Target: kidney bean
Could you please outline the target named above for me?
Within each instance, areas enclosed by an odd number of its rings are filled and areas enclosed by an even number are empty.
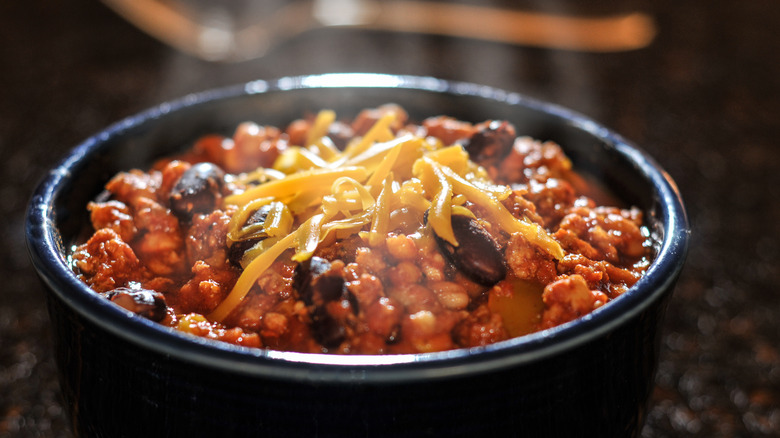
[[[124,287],[120,287],[104,293],[102,295],[114,303],[128,310],[153,321],[158,322],[162,320],[166,315],[167,311],[167,305],[163,295],[157,291],[144,289],[139,289]]]
[[[512,148],[516,135],[515,128],[509,123],[505,121],[488,121],[475,126],[478,130],[468,139],[459,141],[468,153],[472,160],[481,164],[486,164],[500,159],[508,154]]]
[[[214,210],[221,199],[224,182],[224,171],[213,163],[204,162],[195,164],[191,168],[184,172],[171,191],[170,198],[170,207],[174,214],[182,221],[189,221],[195,213],[208,213]]]
[[[503,255],[498,245],[492,237],[475,219],[462,215],[452,215],[452,222],[453,231],[459,246],[454,246],[434,233],[435,238],[442,252],[453,265],[474,281],[485,286],[492,286],[506,277],[507,270]]]

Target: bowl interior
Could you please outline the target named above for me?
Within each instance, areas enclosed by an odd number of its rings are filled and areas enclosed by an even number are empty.
[[[687,224],[679,195],[671,181],[646,154],[607,129],[576,113],[515,94],[476,85],[443,81],[427,78],[361,74],[288,78],[271,82],[261,81],[186,97],[119,122],[81,144],[44,180],[32,201],[28,221],[28,238],[36,267],[55,294],[101,325],[142,342],[154,337],[156,347],[198,355],[255,364],[267,358],[307,364],[348,365],[406,364],[425,366],[455,359],[467,361],[517,358],[526,353],[544,354],[605,330],[638,312],[659,294],[679,272],[687,243]],[[200,136],[211,133],[231,134],[238,124],[249,119],[261,124],[283,126],[302,115],[326,108],[335,110],[339,116],[352,117],[361,109],[391,102],[402,105],[414,121],[442,114],[477,123],[489,119],[506,119],[516,126],[518,134],[559,143],[578,168],[602,181],[622,200],[643,210],[651,230],[658,236],[658,259],[645,277],[631,291],[587,317],[554,329],[485,347],[478,360],[474,351],[436,353],[411,357],[338,358],[264,351],[256,351],[192,339],[107,305],[69,273],[65,261],[70,245],[83,240],[88,217],[85,205],[99,193],[106,181],[119,171],[135,167],[147,168],[155,159],[189,147]]]

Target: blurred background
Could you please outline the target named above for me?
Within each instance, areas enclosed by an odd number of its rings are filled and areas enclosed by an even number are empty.
[[[611,1],[566,1],[420,2],[393,0],[252,1],[248,0],[106,0],[102,2],[60,2],[29,0],[0,2],[0,245],[2,252],[0,302],[0,436],[67,437],[70,431],[59,398],[44,295],[28,260],[23,231],[24,209],[36,183],[64,152],[103,127],[150,106],[197,91],[253,80],[300,74],[355,71],[424,75],[475,82],[518,92],[566,106],[601,122],[648,150],[676,180],[685,199],[694,231],[688,261],[668,311],[656,384],[642,437],[725,437],[780,436],[780,171],[780,70],[779,3],[773,0]]]

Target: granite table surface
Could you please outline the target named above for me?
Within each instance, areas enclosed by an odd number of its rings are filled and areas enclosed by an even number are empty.
[[[152,105],[196,91],[253,80],[298,74],[359,71],[424,75],[476,82],[515,91],[566,106],[598,120],[648,150],[677,182],[686,202],[693,231],[689,257],[666,315],[656,383],[641,437],[745,437],[780,436],[780,125],[780,39],[780,3],[772,0],[677,1],[663,0],[631,3],[654,18],[659,34],[647,48],[617,53],[587,53],[471,40],[337,29],[310,32],[288,41],[260,59],[239,63],[209,63],[175,51],[136,29],[99,2],[26,1],[0,1],[0,246],[2,250],[0,301],[0,436],[39,437],[70,436],[68,422],[59,394],[44,293],[30,264],[24,238],[24,211],[35,184],[65,151],[101,128]],[[525,2],[542,9],[546,2]]]

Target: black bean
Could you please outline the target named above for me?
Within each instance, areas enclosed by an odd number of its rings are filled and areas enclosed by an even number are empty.
[[[314,256],[296,266],[293,282],[293,288],[299,292],[299,294],[306,304],[312,304],[311,293],[312,280],[324,274],[330,269],[331,265],[326,259]]]
[[[327,348],[334,348],[340,345],[346,337],[346,331],[345,327],[329,314],[324,307],[317,307],[311,314],[312,321],[310,326],[312,330],[313,337],[323,346]]]
[[[153,321],[158,322],[162,320],[166,315],[167,311],[167,305],[163,295],[156,291],[146,289],[121,287],[101,294],[114,303],[130,311]]]
[[[242,260],[247,250],[251,249],[258,241],[254,239],[245,240],[234,242],[228,247],[227,254],[228,259],[231,264],[236,267],[241,268],[242,266]]]
[[[228,249],[228,260],[235,266],[240,267],[245,252],[261,241],[268,237],[264,233],[253,237],[238,241],[232,243]],[[249,216],[249,217],[242,227],[254,225],[264,224],[271,209],[270,203],[262,206]]]
[[[174,214],[182,221],[189,221],[195,213],[208,213],[214,210],[221,200],[224,183],[224,171],[213,163],[196,163],[191,168],[184,172],[173,188],[170,195],[170,207]]]
[[[337,273],[331,271],[331,264],[326,260],[316,256],[300,264],[296,268],[293,286],[307,305],[321,306],[327,302],[337,300],[345,296],[347,292],[344,279]]]
[[[321,257],[312,257],[311,259],[297,265],[293,285],[308,308],[311,321],[310,327],[314,338],[322,345],[327,348],[332,348],[337,346],[345,339],[347,331],[346,322],[342,317],[334,317],[328,310],[328,303],[340,301],[341,306],[350,308],[355,316],[358,311],[358,304],[356,299],[347,289],[346,282],[340,273],[333,270],[331,263]]]
[[[492,237],[475,219],[462,215],[452,215],[452,226],[455,237],[459,245],[457,247],[433,233],[441,251],[456,268],[474,281],[485,286],[492,286],[505,278],[507,273],[506,262],[499,246]]]
[[[318,301],[326,302],[335,301],[343,296],[345,289],[345,282],[342,277],[334,275],[324,275],[316,278],[315,289],[315,295]]]
[[[491,122],[479,125],[479,129],[473,134],[471,138],[459,141],[468,153],[472,160],[481,164],[488,164],[496,161],[502,158],[508,154],[513,146],[516,135],[515,128],[509,123],[505,121],[489,121]]]

